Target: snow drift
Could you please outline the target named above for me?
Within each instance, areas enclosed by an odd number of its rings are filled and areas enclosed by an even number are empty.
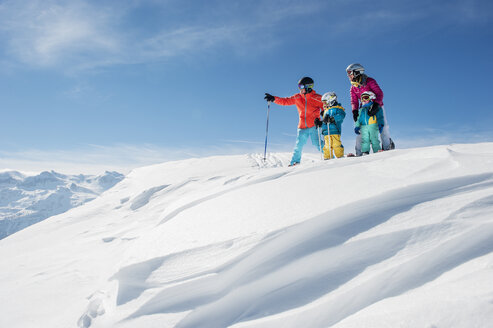
[[[493,143],[455,145],[391,151],[364,157],[320,161],[318,154],[305,155],[300,166],[288,168],[289,154],[270,154],[265,164],[259,155],[214,157],[165,163],[135,170],[117,185],[89,203],[43,221],[0,241],[0,326],[5,327],[274,327],[487,327],[493,320],[493,148]]]

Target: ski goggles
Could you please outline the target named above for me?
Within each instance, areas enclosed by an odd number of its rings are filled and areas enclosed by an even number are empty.
[[[368,101],[370,100],[370,96],[366,94],[365,94],[361,96],[361,100],[364,101]]]
[[[299,84],[298,87],[300,90],[303,89],[313,89],[314,84],[309,84],[303,85],[305,84]]]

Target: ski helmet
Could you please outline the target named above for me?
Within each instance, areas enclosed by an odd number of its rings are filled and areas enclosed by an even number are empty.
[[[298,85],[299,89],[305,89],[307,93],[308,92],[311,92],[313,88],[314,84],[314,82],[312,78],[308,77],[303,77],[298,81]]]
[[[372,101],[376,99],[376,95],[371,91],[364,91],[361,95],[361,97],[360,95],[361,100],[368,100],[368,98],[371,102]]]
[[[330,106],[332,106],[336,104],[337,102],[337,95],[333,92],[326,92],[322,97],[322,101]]]
[[[354,64],[350,64],[346,69],[347,74],[351,73],[353,74],[353,78],[358,76],[364,73],[365,69],[364,68],[361,64],[357,63],[352,63]]]

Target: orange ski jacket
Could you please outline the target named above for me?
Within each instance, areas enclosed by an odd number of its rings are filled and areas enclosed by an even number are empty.
[[[315,118],[320,117],[320,111],[323,110],[323,104],[321,100],[321,95],[317,94],[313,89],[310,93],[304,94],[299,93],[287,98],[275,97],[274,103],[284,106],[296,105],[299,115],[299,121],[298,128],[302,129],[309,128],[313,127]]]

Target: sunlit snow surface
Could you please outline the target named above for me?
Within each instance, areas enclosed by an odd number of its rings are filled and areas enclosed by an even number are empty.
[[[287,167],[291,154],[269,154],[265,163],[261,155],[227,156],[185,160],[136,169],[117,185],[91,202],[29,227],[0,241],[0,327],[114,327],[118,328],[137,327],[236,327],[425,327],[489,327],[493,319],[493,142],[390,151],[359,158],[349,158],[321,161],[318,154],[304,154],[301,166]]]

